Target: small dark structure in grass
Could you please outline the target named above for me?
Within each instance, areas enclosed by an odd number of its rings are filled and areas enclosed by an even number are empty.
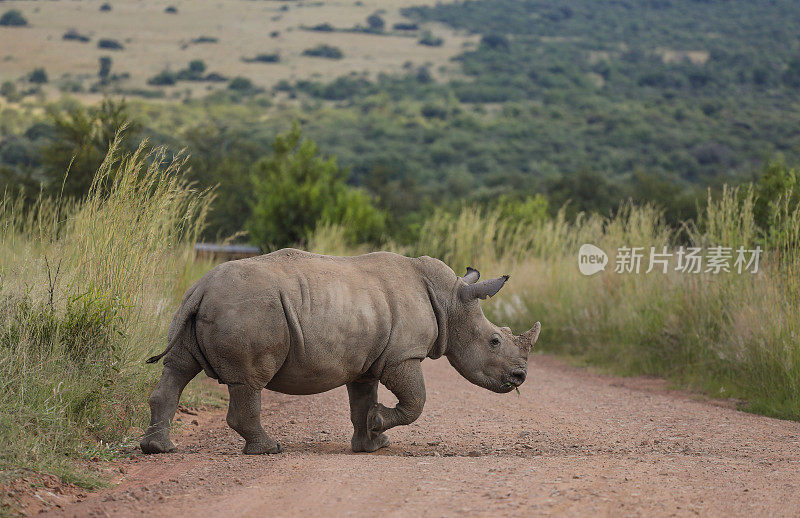
[[[191,43],[196,44],[214,43],[218,43],[218,38],[203,35],[198,37],[191,40]]]
[[[169,6],[165,8],[165,13],[172,14],[177,14],[178,10],[177,7],[173,6]]]
[[[429,31],[425,31],[421,37],[418,42],[421,45],[429,46],[434,47],[443,46],[444,40],[440,37],[435,36],[431,33]]]
[[[71,29],[64,33],[61,39],[69,41],[76,41],[84,43],[90,41],[89,37],[80,33],[76,29]]]
[[[102,12],[108,12],[112,10],[112,7],[110,3],[105,3],[101,5],[99,9]]]
[[[242,60],[247,63],[278,63],[280,60],[280,53],[262,53],[264,54],[259,54],[251,58],[243,57]]]
[[[335,29],[330,23],[326,22],[321,24],[320,24],[309,27],[308,26],[308,30],[320,32],[331,32],[335,31]]]
[[[305,50],[301,53],[306,56],[326,58],[329,59],[341,59],[345,56],[339,48],[325,44],[321,44]]]
[[[45,68],[37,68],[32,71],[28,77],[28,81],[32,83],[39,84],[43,84],[48,82],[48,77]]]
[[[415,31],[419,28],[418,24],[414,23],[408,23],[401,22],[393,24],[393,30],[402,31]]]
[[[98,40],[97,46],[102,49],[113,50],[122,50],[125,48],[118,40],[105,38]]]
[[[19,10],[13,9],[5,12],[0,18],[0,26],[19,27],[23,27],[28,26],[28,21],[22,14]]]

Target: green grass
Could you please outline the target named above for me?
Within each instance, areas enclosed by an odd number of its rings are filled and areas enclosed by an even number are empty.
[[[144,358],[163,346],[167,324],[184,288],[198,275],[193,260],[192,245],[201,229],[211,199],[210,192],[197,192],[182,179],[181,160],[167,160],[163,153],[144,154],[142,150],[125,157],[117,157],[114,148],[96,176],[89,194],[81,201],[40,198],[30,207],[7,197],[0,204],[0,388],[0,469],[5,479],[25,468],[52,474],[86,487],[95,487],[103,481],[79,459],[113,457],[120,447],[134,442],[147,418],[147,398],[161,369],[144,365]]]

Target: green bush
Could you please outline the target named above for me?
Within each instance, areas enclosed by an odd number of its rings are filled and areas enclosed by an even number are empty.
[[[48,82],[48,77],[45,68],[36,68],[29,74],[28,79],[29,82],[37,84],[43,84]]]
[[[90,41],[89,37],[80,33],[76,29],[71,29],[64,33],[61,39],[69,41],[76,41],[85,43]]]
[[[152,77],[147,80],[147,84],[153,86],[171,86],[176,84],[178,79],[177,74],[169,70],[163,70],[157,75]]]
[[[277,53],[267,53],[259,54],[251,58],[243,57],[242,60],[248,63],[276,63],[280,62],[280,54],[276,52]]]
[[[0,18],[0,26],[6,26],[21,27],[29,25],[26,19],[19,10],[13,9],[5,12]]]
[[[125,48],[118,40],[105,38],[99,40],[97,45],[99,49],[116,50],[122,50]]]
[[[443,38],[435,36],[429,31],[424,31],[418,42],[421,45],[435,47],[442,46],[444,42]]]
[[[254,89],[254,85],[250,79],[242,76],[237,76],[231,80],[228,86],[229,89],[240,92],[249,92]]]
[[[365,192],[349,187],[346,183],[346,171],[338,167],[334,158],[322,159],[313,141],[301,139],[300,127],[296,124],[291,132],[277,137],[273,144],[273,155],[257,162],[253,174],[254,194],[251,217],[248,224],[251,240],[265,249],[275,249],[306,241],[318,226],[328,224],[341,224],[346,228],[350,242],[355,243],[368,241],[377,242],[382,238],[385,227],[385,215],[374,207],[369,197]]]
[[[325,44],[321,44],[317,46],[305,50],[301,53],[306,56],[327,58],[328,59],[341,59],[345,56],[339,48]]]
[[[370,30],[377,32],[382,32],[385,26],[385,22],[382,17],[378,14],[371,14],[367,19],[367,24]]]

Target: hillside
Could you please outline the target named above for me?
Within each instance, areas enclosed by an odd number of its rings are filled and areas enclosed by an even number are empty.
[[[552,212],[568,201],[570,214],[582,211],[609,213],[626,197],[658,203],[672,223],[692,217],[707,188],[750,180],[772,160],[798,161],[800,149],[798,88],[800,84],[800,9],[791,1],[608,0],[561,3],[543,0],[470,1],[422,6],[411,0],[386,9],[377,2],[240,1],[220,3],[117,2],[107,13],[99,10],[100,2],[81,0],[74,2],[13,2],[29,19],[30,28],[0,28],[3,47],[12,49],[0,71],[17,93],[16,103],[35,115],[43,94],[53,99],[59,86],[81,77],[77,99],[92,102],[104,95],[132,100],[128,110],[140,126],[136,136],[190,151],[195,179],[204,185],[222,184],[209,234],[229,235],[243,228],[250,192],[249,167],[268,153],[273,138],[297,120],[325,155],[336,156],[352,184],[365,187],[395,221],[394,230],[410,228],[414,215],[467,200],[489,203],[503,195],[545,194]],[[9,183],[60,185],[63,169],[49,167],[41,151],[52,139],[50,117],[37,115],[44,127],[7,113],[0,127],[0,168]],[[104,82],[96,79],[97,39],[116,34],[125,49],[108,53],[114,62]],[[341,60],[307,56],[302,52],[317,45],[328,45],[343,52]],[[50,82],[34,85],[23,73],[38,66],[46,68]],[[72,28],[91,39],[86,43],[59,40],[60,34]],[[155,96],[182,102],[138,102],[139,96]],[[67,114],[74,104],[68,101],[49,109]],[[244,62],[260,54],[279,62]],[[203,35],[217,39],[216,43],[190,43]],[[375,14],[384,25],[370,28],[368,19]],[[175,85],[152,85],[154,76]],[[221,74],[225,80],[207,81],[208,74]],[[163,12],[173,4],[177,13]]]

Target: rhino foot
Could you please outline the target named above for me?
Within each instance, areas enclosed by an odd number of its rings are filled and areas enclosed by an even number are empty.
[[[140,447],[143,453],[150,454],[171,453],[176,451],[176,446],[168,439],[164,440],[154,439],[143,439],[140,444]]]
[[[371,438],[362,436],[358,437],[354,435],[351,441],[351,447],[353,452],[373,452],[385,447],[389,446],[390,442],[389,438],[385,434],[381,433]]]
[[[283,448],[279,443],[272,441],[274,442],[246,442],[243,451],[244,454],[250,455],[273,454],[283,453]]]

